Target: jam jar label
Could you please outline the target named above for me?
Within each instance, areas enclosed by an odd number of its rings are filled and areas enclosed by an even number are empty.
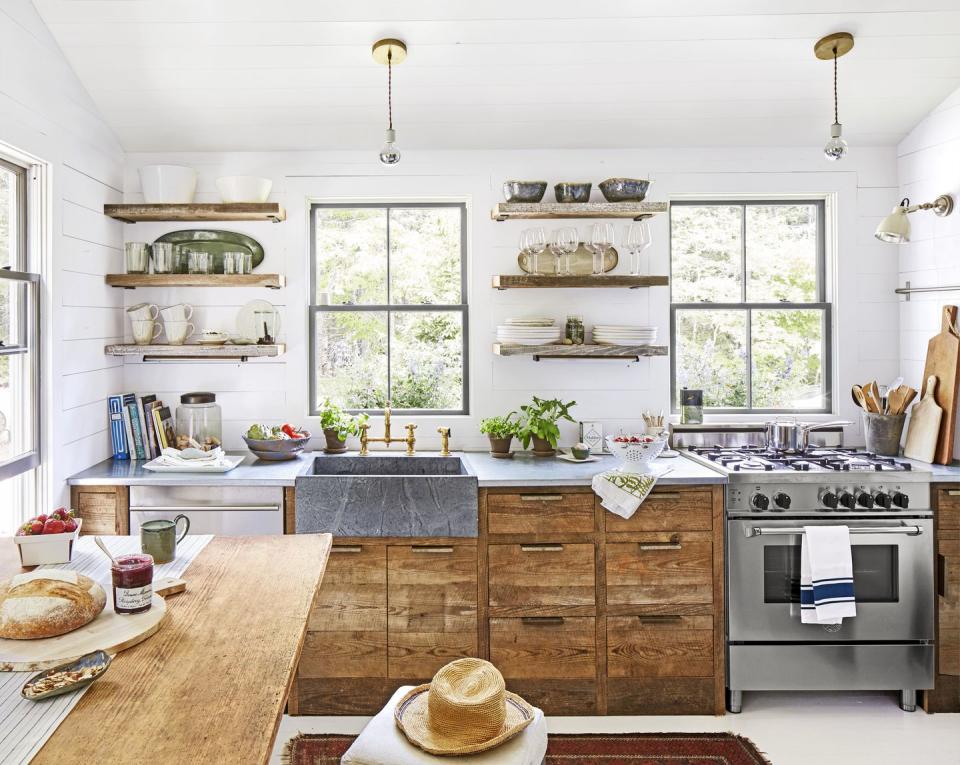
[[[116,608],[127,610],[135,610],[144,608],[150,605],[152,597],[152,583],[141,587],[129,588],[114,587]]]

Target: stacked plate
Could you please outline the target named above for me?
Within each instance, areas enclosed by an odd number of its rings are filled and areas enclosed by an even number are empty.
[[[533,345],[542,345],[559,343],[561,339],[561,329],[555,325],[555,320],[551,318],[534,317],[532,318],[509,318],[505,320],[505,324],[497,326],[497,341],[506,344]]]
[[[633,325],[595,325],[593,329],[593,342],[599,345],[647,345],[655,342],[657,335],[657,327],[649,327]]]

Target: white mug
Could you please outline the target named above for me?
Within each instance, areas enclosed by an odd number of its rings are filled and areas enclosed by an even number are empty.
[[[131,322],[134,341],[138,345],[147,345],[153,342],[161,333],[163,328],[153,319],[147,319],[143,320],[134,320]]]
[[[174,345],[183,345],[187,339],[194,333],[195,329],[194,324],[184,321],[165,321],[164,326],[169,344]]]
[[[159,314],[159,310],[156,305],[145,303],[141,303],[126,309],[127,314],[132,321],[156,320]]]
[[[193,307],[188,304],[181,303],[181,304],[172,305],[160,310],[160,314],[162,315],[165,322],[187,322],[192,318],[193,312]]]

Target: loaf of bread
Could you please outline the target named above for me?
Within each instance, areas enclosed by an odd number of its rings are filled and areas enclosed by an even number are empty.
[[[41,569],[0,582],[0,638],[18,639],[34,639],[58,636],[82,627],[96,618],[105,607],[106,596],[102,587],[91,579],[74,571],[51,569]]]

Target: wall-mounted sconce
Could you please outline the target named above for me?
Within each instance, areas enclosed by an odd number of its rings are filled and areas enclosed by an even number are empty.
[[[915,205],[911,205],[909,198],[904,198],[898,206],[887,216],[883,220],[876,229],[875,235],[879,240],[890,243],[910,242],[911,225],[907,214],[920,210],[933,210],[937,216],[943,217],[951,214],[954,208],[954,199],[949,195],[940,195],[933,202]]]

